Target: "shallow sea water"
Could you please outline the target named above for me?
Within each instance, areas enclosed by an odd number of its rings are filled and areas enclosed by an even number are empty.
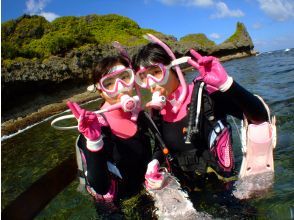
[[[223,63],[229,74],[239,83],[252,92],[263,97],[270,107],[277,120],[278,141],[274,154],[275,170],[274,183],[271,189],[260,197],[245,201],[238,201],[228,192],[216,190],[201,192],[191,195],[194,205],[198,211],[207,212],[215,218],[246,219],[250,218],[265,219],[294,219],[294,213],[294,140],[293,136],[294,126],[294,48],[287,52],[283,50],[260,54],[259,56],[230,61]],[[36,126],[7,140],[1,142],[2,166],[1,171],[2,175],[1,182],[1,210],[23,192],[35,181],[50,170],[59,164],[75,151],[74,146],[78,131],[59,131],[50,127],[50,120]],[[88,194],[77,191],[78,183],[77,179],[52,200],[36,219],[92,219],[97,218],[95,209]],[[150,208],[150,204],[144,204],[144,199],[125,213],[125,219],[145,219],[152,216],[144,215],[144,208]],[[234,126],[234,149],[237,170],[240,166],[242,158],[240,142]],[[186,75],[187,80],[191,81],[197,73],[191,73]],[[98,104],[94,102],[85,107],[89,109],[95,109]]]

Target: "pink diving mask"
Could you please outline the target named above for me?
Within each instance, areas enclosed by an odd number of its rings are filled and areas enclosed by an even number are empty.
[[[145,67],[140,68],[140,70],[136,72],[135,79],[136,82],[140,87],[145,88],[149,88],[153,87],[157,85],[162,85],[166,84],[170,72],[170,68],[177,65],[185,63],[191,58],[189,57],[181,57],[183,58],[176,59],[172,61],[170,65],[166,66],[162,64],[155,64],[145,68]],[[152,94],[152,100],[146,104],[146,107],[148,107],[161,110],[166,104],[166,97],[161,95],[158,90]],[[176,105],[176,99],[175,102],[171,103],[172,105]]]
[[[140,67],[140,70],[136,72],[135,76],[135,80],[138,85],[143,88],[150,88],[155,86],[156,85],[162,85],[166,84],[170,72],[170,68],[180,64],[186,63],[190,58],[191,57],[185,56],[187,57],[182,57],[178,59],[173,60],[168,66],[166,66],[160,63],[158,64],[154,64],[150,66],[146,67]]]
[[[153,35],[151,34],[144,35],[144,37],[148,40],[161,46],[171,58],[172,60],[171,64],[165,67],[166,71],[162,71],[162,76],[160,77],[159,75],[155,74],[145,74],[145,84],[144,81],[144,73],[144,69],[140,70],[136,73],[136,83],[140,86],[144,88],[144,86],[147,88],[157,84],[162,85],[167,81],[169,70],[172,66],[175,66],[176,71],[182,87],[182,91],[178,99],[171,103],[173,107],[172,110],[173,113],[177,113],[181,107],[187,95],[187,85],[181,70],[179,66],[178,65],[187,61],[190,57],[183,57],[179,59],[176,59],[175,55],[167,45]],[[160,67],[160,64],[157,64],[161,70],[163,65]],[[150,103],[147,103],[147,105],[154,102],[151,101]],[[177,61],[177,60],[181,60],[182,62]],[[154,66],[153,64],[151,67]]]
[[[107,74],[101,78],[97,86],[100,89],[108,96],[110,97],[114,97],[121,93],[122,92],[129,91],[133,89],[134,81],[134,74],[133,70],[122,65],[115,65]]]

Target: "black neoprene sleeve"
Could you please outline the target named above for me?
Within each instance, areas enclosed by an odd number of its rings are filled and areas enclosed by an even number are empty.
[[[87,154],[86,159],[87,157],[87,178],[90,185],[96,192],[102,195],[106,194],[108,192],[110,185],[110,178],[107,165],[106,157],[103,151],[103,149],[97,152],[92,152],[87,149],[86,148],[87,153],[85,154]]]
[[[224,91],[224,96],[225,94],[227,100],[231,100],[233,105],[234,104],[240,108],[243,112],[249,122],[256,124],[258,124],[268,120],[268,115],[265,107],[259,98],[254,95],[241,86],[236,82],[234,81],[230,88],[225,92]]]
[[[110,186],[110,179],[108,171],[105,149],[106,146],[103,146],[103,147],[100,151],[96,152],[92,152],[87,149],[86,144],[86,140],[85,138],[82,134],[79,139],[78,145],[80,149],[81,149],[86,159],[87,173],[86,178],[90,185],[95,191],[96,192],[102,195],[106,194],[107,193]]]

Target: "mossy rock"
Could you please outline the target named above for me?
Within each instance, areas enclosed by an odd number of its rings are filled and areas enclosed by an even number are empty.
[[[236,46],[237,47],[250,47],[252,50],[254,46],[251,38],[244,24],[240,22],[237,22],[236,29],[236,30],[233,35],[231,35],[228,39],[223,42],[223,44],[228,44],[226,45],[232,44]]]

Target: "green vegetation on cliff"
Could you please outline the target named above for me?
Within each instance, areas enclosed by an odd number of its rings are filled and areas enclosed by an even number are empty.
[[[180,39],[180,42],[184,43],[188,43],[192,42],[199,45],[203,47],[212,47],[216,45],[215,42],[208,39],[205,34],[190,34],[185,36]]]
[[[228,39],[223,42],[223,44],[227,44],[230,43],[234,45],[241,46],[239,45],[243,46],[245,45],[250,47],[250,49],[253,49],[254,45],[253,46],[252,40],[244,24],[240,22],[237,22],[236,29],[236,30],[233,35],[231,35]]]
[[[32,40],[41,39],[45,32],[49,27],[50,23],[43,17],[39,16],[29,16],[25,15],[15,20],[11,20],[1,24],[1,39],[2,58],[8,58],[12,59],[19,56],[22,57],[28,57],[28,58],[37,56],[39,55],[32,50],[28,50],[25,46],[29,44]]]
[[[11,72],[9,68],[18,69],[18,67],[12,65],[20,63],[20,61],[43,61],[55,57],[64,58],[67,56],[66,61],[60,61],[61,64],[64,63],[69,66],[72,62],[68,60],[75,56],[80,60],[80,56],[83,61],[73,61],[79,64],[86,62],[86,65],[78,65],[83,68],[92,66],[97,57],[111,54],[111,47],[108,46],[114,41],[119,41],[122,45],[135,50],[139,46],[148,42],[141,36],[147,33],[154,34],[169,45],[175,51],[179,54],[185,54],[190,48],[194,48],[204,55],[210,55],[221,56],[225,53],[226,55],[236,53],[239,49],[249,51],[253,48],[253,44],[244,24],[238,22],[235,33],[228,39],[221,44],[217,45],[203,34],[190,34],[183,37],[178,41],[175,37],[161,33],[151,29],[146,29],[140,28],[136,22],[126,17],[114,14],[104,15],[95,15],[91,15],[78,17],[72,16],[59,17],[52,22],[48,22],[44,17],[35,15],[34,16],[24,15],[15,20],[8,21],[1,24],[2,50],[2,64]]]
[[[239,38],[240,40],[241,34],[242,34],[244,29],[246,29],[244,25],[245,24],[243,24],[239,22],[237,22],[237,26],[236,30],[233,35],[231,35],[227,40],[223,41],[227,43],[230,42],[232,42],[233,43],[237,41]]]
[[[51,23],[46,21],[44,17],[34,15],[34,16],[25,15],[15,20],[11,20],[1,24],[2,34],[2,57],[5,59],[13,59],[17,57],[34,58],[32,57],[43,58],[52,55],[62,54],[74,48],[77,48],[89,43],[101,45],[109,44],[116,40],[127,46],[135,46],[147,42],[142,37],[143,34],[148,32],[153,33],[159,33],[149,29],[141,29],[137,23],[127,17],[112,14],[108,15],[92,15],[80,17],[69,16],[57,18]]]

